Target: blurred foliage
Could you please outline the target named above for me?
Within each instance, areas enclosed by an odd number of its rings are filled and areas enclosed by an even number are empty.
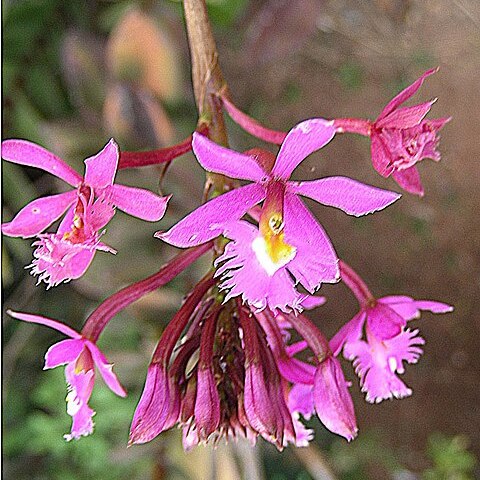
[[[44,477],[40,475],[34,478],[69,479],[87,478],[116,479],[139,479],[146,478],[153,467],[154,458],[145,457],[137,458],[132,463],[130,455],[116,451],[116,448],[125,449],[130,419],[136,403],[136,395],[130,395],[125,399],[118,398],[103,385],[96,385],[90,402],[101,414],[95,417],[95,434],[77,441],[66,442],[62,436],[69,431],[70,417],[66,416],[65,407],[66,387],[62,368],[42,373],[42,381],[32,392],[33,411],[29,416],[22,415],[17,406],[11,414],[17,417],[16,433],[4,437],[4,453],[11,459],[18,459],[15,470],[11,472],[10,478],[27,478],[31,471],[31,465],[34,464],[51,473]]]
[[[439,433],[431,435],[429,439],[428,454],[434,466],[426,470],[422,476],[423,480],[468,480],[474,478],[474,469],[477,463],[475,456],[468,451],[469,443],[467,436],[460,435],[452,437],[448,437]]]
[[[340,80],[345,88],[351,90],[356,90],[361,88],[364,82],[363,77],[363,70],[361,65],[355,62],[351,61],[347,61],[340,66],[338,70],[338,75]]]

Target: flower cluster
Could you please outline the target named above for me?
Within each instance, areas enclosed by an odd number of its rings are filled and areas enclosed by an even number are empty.
[[[182,429],[185,448],[224,437],[247,437],[253,444],[259,436],[281,448],[289,444],[305,447],[314,435],[303,422],[315,414],[327,429],[352,441],[358,431],[352,398],[338,356],[342,353],[352,363],[368,402],[405,397],[412,393],[400,378],[405,364],[418,362],[424,342],[418,331],[407,328],[408,322],[419,317],[421,309],[441,314],[452,310],[451,306],[435,301],[417,301],[404,295],[375,298],[359,275],[337,255],[328,235],[300,198],[306,197],[356,217],[384,210],[402,195],[338,176],[305,181],[291,181],[292,174],[305,158],[326,146],[340,132],[352,132],[370,136],[373,166],[383,176],[391,176],[408,192],[423,194],[415,164],[426,157],[439,160],[437,132],[449,119],[424,120],[433,102],[400,108],[435,70],[430,70],[392,100],[374,122],[358,119],[309,119],[298,124],[285,134],[265,128],[237,109],[226,95],[219,94],[219,100],[235,121],[255,136],[281,145],[276,156],[260,148],[239,153],[211,141],[204,125],[187,140],[169,150],[123,154],[123,165],[130,167],[167,162],[191,148],[205,171],[230,179],[225,188],[166,231],[156,232],[155,237],[184,250],[152,276],[126,287],[102,302],[87,320],[80,333],[59,322],[35,314],[9,312],[15,319],[47,325],[71,337],[52,346],[45,355],[45,369],[63,365],[68,386],[67,411],[73,420],[68,440],[92,433],[94,412],[88,403],[93,388],[96,365],[107,386],[120,397],[126,393],[96,343],[105,326],[121,310],[148,293],[166,284],[203,254],[215,252],[212,267],[191,291],[163,332],[148,367],[145,386],[132,421],[129,444],[144,444],[177,424]],[[5,235],[36,238],[32,272],[51,287],[84,275],[97,250],[115,252],[100,240],[117,207],[143,220],[158,221],[163,217],[169,199],[142,189],[114,184],[115,173],[122,157],[113,139],[98,155],[85,160],[86,170],[83,178],[63,161],[41,147],[23,140],[8,140],[2,143],[2,157],[11,162],[41,168],[73,186],[74,190],[34,200],[1,228]],[[303,312],[321,305],[326,299],[315,294],[322,284],[343,281],[357,298],[361,310],[329,340]],[[43,232],[66,212],[55,234]]]

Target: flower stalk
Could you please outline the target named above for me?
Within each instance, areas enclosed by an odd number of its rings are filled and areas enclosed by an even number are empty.
[[[195,248],[189,249],[182,252],[171,260],[156,273],[140,281],[126,287],[106,299],[103,303],[98,306],[88,318],[82,330],[82,336],[90,339],[95,342],[109,321],[119,312],[146,294],[151,292],[164,285],[170,281],[197,259],[212,248],[212,243],[207,243]]]

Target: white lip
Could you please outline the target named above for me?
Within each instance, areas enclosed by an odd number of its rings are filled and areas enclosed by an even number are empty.
[[[252,249],[255,254],[257,259],[268,275],[269,276],[273,276],[276,271],[282,267],[287,264],[295,257],[296,253],[296,249],[292,246],[292,253],[287,257],[282,259],[278,262],[274,262],[271,258],[267,251],[267,246],[264,237],[260,236],[256,237],[252,243]]]

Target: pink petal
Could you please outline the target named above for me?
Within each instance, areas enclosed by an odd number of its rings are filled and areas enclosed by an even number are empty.
[[[366,318],[366,314],[363,310],[356,315],[337,332],[334,337],[330,340],[329,344],[330,348],[335,356],[338,356],[342,348],[345,344],[358,341],[362,337],[363,327]]]
[[[380,352],[376,352],[369,344],[363,341],[359,341],[348,345],[346,352],[353,363],[356,372],[360,379],[360,384],[362,387],[362,392],[366,393],[366,400],[371,403],[378,403],[385,399],[398,398],[403,398],[409,396],[412,392],[389,367],[386,356]]]
[[[101,194],[93,203],[86,206],[83,216],[85,234],[91,237],[95,237],[98,231],[110,222],[115,213],[115,209],[108,195]]]
[[[274,311],[278,309],[285,311],[299,309],[304,296],[298,293],[295,288],[292,280],[284,267],[280,267],[272,275],[268,273],[259,261],[252,247],[253,241],[260,235],[256,226],[243,221],[227,225],[224,235],[233,240],[225,248],[223,255],[216,260],[215,265],[219,266],[215,275],[221,277],[220,289],[228,290],[226,300],[241,295],[242,299],[257,309],[261,310],[267,306]]]
[[[353,402],[347,386],[341,367],[337,359],[329,357],[318,366],[315,376],[314,393],[314,399],[315,407],[318,417],[327,429],[346,438],[349,441],[356,437],[358,429],[356,423]]]
[[[68,441],[89,435],[93,432],[94,424],[92,418],[95,413],[87,404],[92,392],[94,384],[94,374],[93,370],[88,370],[75,373],[75,363],[71,363],[66,366],[65,373],[66,378],[69,385],[69,392],[67,396],[67,413],[73,418],[71,432],[70,434],[63,437]]]
[[[73,226],[74,217],[75,217],[76,204],[74,204],[68,210],[66,214],[62,220],[61,221],[57,230],[57,234],[61,234],[62,235],[72,230]]]
[[[427,310],[433,313],[448,313],[453,311],[454,307],[450,305],[440,302],[425,300],[417,300],[413,303],[418,309],[423,310]]]
[[[315,368],[314,366],[301,361],[295,358],[285,358],[282,354],[276,356],[277,365],[282,377],[292,383],[299,383],[312,385],[314,380]],[[291,354],[290,350],[287,354]]]
[[[429,118],[428,123],[432,129],[437,131],[441,129],[445,126],[445,124],[451,121],[452,117],[444,117],[442,118],[430,119]]]
[[[194,414],[197,428],[198,428],[200,437],[205,439],[215,432],[219,426],[221,418],[221,412],[220,397],[217,388],[213,368],[199,368],[197,375],[197,388]]]
[[[393,166],[393,162],[389,151],[386,147],[382,140],[381,136],[374,129],[371,136],[371,157],[373,166],[378,173],[384,177],[388,177],[394,170]]]
[[[438,71],[438,67],[427,71],[418,79],[409,86],[403,90],[390,101],[382,111],[377,119],[377,123],[380,119],[384,118],[396,109],[403,103],[414,95],[422,85],[425,79]]]
[[[183,248],[199,245],[208,241],[222,234],[227,223],[237,220],[243,216],[250,208],[265,198],[265,190],[260,184],[250,184],[231,191],[214,198],[198,208],[188,215],[166,232],[158,232],[154,235],[172,245]]]
[[[367,319],[368,331],[379,340],[386,340],[398,335],[406,324],[406,320],[395,312],[392,308],[379,302],[375,306],[367,309]]]
[[[222,174],[232,178],[250,180],[257,182],[262,182],[266,180],[268,175],[255,160],[253,156],[242,154],[221,146],[210,140],[205,136],[196,132],[193,134],[192,147],[194,152],[199,162],[205,170]]]
[[[169,413],[169,403],[170,399],[167,373],[165,367],[157,363],[151,363],[148,368],[146,382],[140,399],[134,414],[130,431],[129,443],[139,444],[148,442],[157,436],[163,429]]]
[[[416,307],[414,303],[414,299],[410,297],[406,296],[389,296],[378,299],[378,302],[388,305],[391,308],[398,314],[406,320],[409,321],[420,316],[420,311]]]
[[[322,204],[338,208],[350,215],[359,216],[375,212],[384,208],[399,199],[401,195],[397,193],[369,186],[346,177],[328,177],[322,179],[300,183],[292,182],[288,184],[289,191],[306,196]]]
[[[329,121],[319,118],[303,121],[289,131],[281,146],[276,162],[271,172],[272,176],[280,178],[284,180],[288,180],[294,169],[310,154],[326,145],[335,136],[335,129],[333,121]]]
[[[97,189],[103,189],[113,184],[117,168],[119,153],[118,146],[112,138],[101,151],[95,155],[85,160],[85,184]]]
[[[161,197],[147,190],[117,184],[112,186],[110,192],[110,198],[114,205],[123,211],[129,214],[147,221],[157,221],[161,219],[165,212],[170,196]]]
[[[334,283],[338,281],[340,277],[337,255],[326,233],[302,202],[295,194],[287,193],[284,199],[284,207],[285,239],[286,243],[295,246],[297,250],[294,258],[288,263],[287,268],[294,276],[311,294],[324,282]]]
[[[440,302],[428,300],[414,300],[413,298],[406,296],[389,296],[379,299],[378,301],[387,305],[408,321],[420,316],[420,310],[426,310],[435,313],[448,313],[454,310],[453,306]]]
[[[14,318],[28,322],[41,324],[47,326],[56,330],[74,339],[79,339],[83,337],[80,334],[71,328],[64,324],[54,320],[41,316],[7,310],[7,313]]]
[[[45,281],[49,288],[82,276],[88,268],[94,257],[97,245],[94,242],[88,241],[84,243],[73,243],[67,240],[64,240],[60,234],[43,234],[33,245],[37,247],[34,253],[34,259],[31,265],[31,275],[39,275],[39,281]]]
[[[323,296],[317,296],[309,295],[303,300],[302,301],[302,305],[303,309],[308,310],[312,310],[316,308],[325,304],[327,299]]]
[[[299,412],[304,418],[308,420],[311,416],[314,411],[313,390],[313,385],[311,384],[307,385],[307,384],[296,383],[291,389],[288,396],[288,407],[291,412]]]
[[[248,420],[252,427],[259,433],[268,437],[272,436],[276,433],[277,420],[276,411],[272,407],[272,400],[269,394],[262,367],[255,361],[245,365],[244,405],[245,411]]]
[[[395,171],[392,175],[393,179],[405,190],[410,193],[422,196],[424,195],[424,191],[417,168],[414,166],[400,171]]]
[[[86,344],[91,353],[96,366],[99,370],[102,377],[108,387],[116,394],[124,398],[127,394],[124,388],[123,388],[113,370],[112,371],[114,365],[109,363],[104,355],[98,347],[92,342],[87,340]]]
[[[77,192],[73,190],[65,193],[39,198],[28,204],[16,215],[12,221],[2,224],[2,231],[5,235],[17,237],[20,236],[24,238],[35,236],[41,232],[61,216],[69,206],[73,204],[77,197]]]
[[[420,123],[430,110],[434,102],[434,100],[409,107],[405,107],[395,110],[387,116],[374,123],[376,128],[403,129],[410,128],[416,126]]]
[[[82,338],[78,339],[70,339],[64,340],[53,345],[49,348],[45,355],[45,364],[44,369],[54,368],[61,365],[75,361],[83,350],[85,343],[85,339]]]
[[[305,340],[301,340],[299,341],[291,344],[285,347],[285,349],[287,353],[290,357],[292,357],[298,353],[308,348],[308,344]]]
[[[63,180],[69,184],[76,187],[83,181],[82,177],[73,169],[57,156],[40,146],[25,140],[17,140],[13,139],[2,142],[2,147],[1,156],[6,160],[18,164],[39,168],[52,174]]]

